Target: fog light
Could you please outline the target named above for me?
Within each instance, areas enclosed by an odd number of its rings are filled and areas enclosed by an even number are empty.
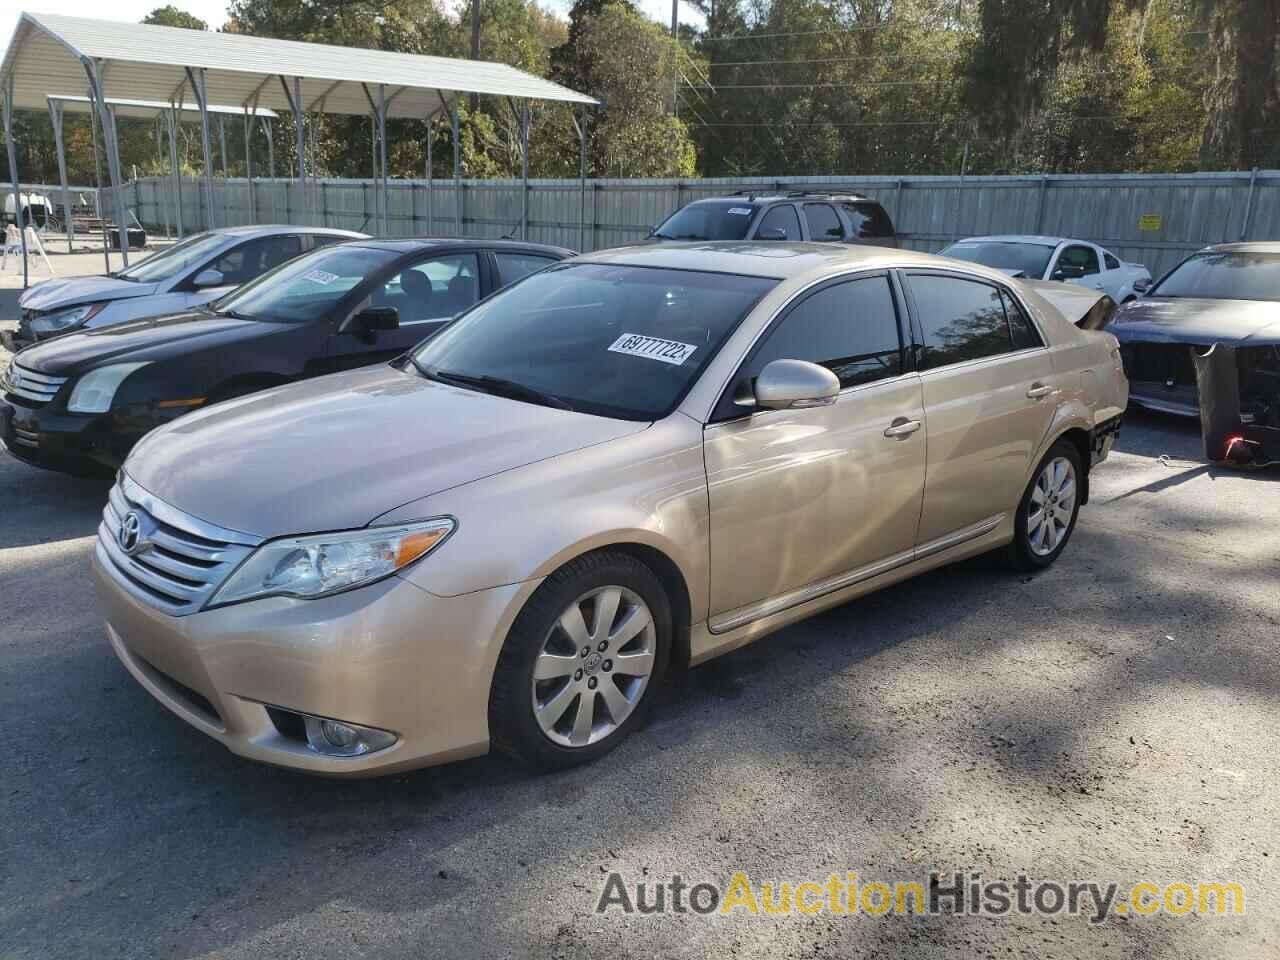
[[[303,715],[307,744],[315,752],[330,756],[350,757],[363,755],[384,749],[394,744],[397,738],[390,732],[335,720]]]

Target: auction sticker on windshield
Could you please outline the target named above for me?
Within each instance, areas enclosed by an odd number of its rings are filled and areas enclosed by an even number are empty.
[[[338,275],[319,269],[314,269],[303,276],[303,279],[311,281],[323,285],[327,285],[338,279]]]
[[[681,365],[696,351],[696,345],[630,333],[623,333],[608,349],[609,351],[656,360],[673,365]]]
[[[733,207],[728,209],[727,213],[731,215],[737,215],[744,216],[749,215],[753,212],[751,208]]]

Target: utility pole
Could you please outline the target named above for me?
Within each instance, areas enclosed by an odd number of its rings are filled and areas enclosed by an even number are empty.
[[[679,0],[672,0],[672,12],[671,37],[673,42],[672,57],[672,116],[678,116],[678,94],[679,62],[678,57],[679,53],[678,40],[678,8]]]
[[[480,0],[471,0],[471,59],[478,61],[480,57],[480,43],[481,17]],[[478,94],[473,93],[470,97],[470,109],[473,113],[477,111],[479,103]]]

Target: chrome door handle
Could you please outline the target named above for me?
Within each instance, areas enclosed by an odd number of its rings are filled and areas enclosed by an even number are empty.
[[[1047,396],[1053,392],[1053,387],[1041,383],[1035,383],[1027,390],[1026,397],[1033,399],[1040,399]]]
[[[887,438],[902,440],[906,439],[921,427],[921,422],[917,420],[913,420],[906,418],[896,418],[890,426],[885,429],[883,435]]]

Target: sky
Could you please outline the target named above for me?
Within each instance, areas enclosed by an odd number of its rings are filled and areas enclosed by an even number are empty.
[[[6,49],[22,8],[37,12],[137,22],[153,9],[165,5],[170,0],[113,0],[109,11],[101,9],[101,0],[29,0],[30,6],[18,0],[11,7],[7,2],[0,16],[0,36]],[[216,28],[225,20],[226,0],[172,0],[173,5],[194,15]],[[671,0],[633,0],[643,11],[663,24],[669,25],[671,16]],[[564,16],[572,4],[572,0],[537,0],[541,5]],[[691,6],[681,3],[681,17],[700,24],[703,19]]]

